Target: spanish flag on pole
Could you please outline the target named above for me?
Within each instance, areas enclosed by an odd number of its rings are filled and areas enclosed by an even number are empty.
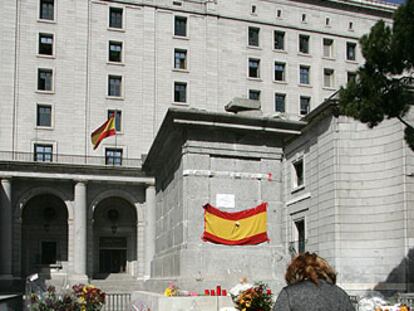
[[[222,211],[208,204],[204,205],[204,232],[202,238],[202,240],[220,244],[233,245],[242,245],[257,244],[265,242],[269,240],[267,234],[267,203],[263,203],[254,208],[242,211],[230,213]]]
[[[94,131],[91,135],[91,139],[93,146],[94,151],[97,147],[98,147],[102,140],[106,138],[111,136],[116,135],[115,122],[115,118],[116,117],[112,116],[107,121]]]

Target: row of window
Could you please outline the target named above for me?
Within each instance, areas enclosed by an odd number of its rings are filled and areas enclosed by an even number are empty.
[[[53,73],[53,69],[47,68],[38,68],[37,90],[43,92],[54,92]],[[123,81],[123,77],[119,75],[108,75],[107,93],[107,97],[122,98],[123,94],[123,89],[122,85]],[[187,82],[174,82],[174,101],[179,103],[183,103],[187,102]]]
[[[53,126],[52,121],[52,105],[48,104],[37,104],[36,109],[36,126],[39,127],[49,128]],[[108,109],[107,114],[108,119],[112,117],[113,116],[115,116],[115,127],[117,132],[122,132],[122,111],[120,110]]]
[[[300,19],[301,23],[308,23],[308,18],[307,14],[303,13],[300,15]],[[250,14],[253,15],[257,15],[257,6],[255,5],[251,5],[251,9]],[[330,27],[331,25],[331,18],[329,17],[325,17],[325,25],[326,27]],[[282,11],[281,9],[277,9],[276,12],[276,18],[281,19],[282,17]],[[348,30],[353,31],[354,29],[354,25],[352,21],[349,21],[348,26]]]
[[[119,7],[109,7],[109,11],[108,26],[109,28],[121,30],[125,28],[124,25],[124,12],[123,8]],[[39,19],[45,21],[55,21],[55,0],[40,0],[39,11]],[[183,16],[175,16],[174,25],[174,35],[176,36],[187,37],[187,17]]]
[[[256,58],[248,58],[248,78],[261,79],[261,60]],[[280,62],[274,62],[273,80],[279,82],[286,82],[286,67],[287,67],[286,63]],[[308,65],[299,65],[299,84],[304,85],[311,85],[311,67]],[[335,70],[331,68],[323,68],[323,87],[330,88],[335,88]],[[348,81],[355,79],[355,72],[348,72]]]
[[[41,162],[53,162],[53,155],[54,157],[53,148],[53,144],[45,144],[35,143],[34,146],[34,161]],[[105,148],[105,165],[113,165],[118,166],[122,165],[122,160],[123,150],[120,148]]]
[[[286,51],[286,32],[278,30],[273,31],[273,49],[280,51]],[[254,27],[248,27],[248,47],[260,47],[260,28]],[[298,39],[298,52],[304,54],[310,54],[310,42],[311,36],[303,34],[299,34]],[[334,39],[328,38],[322,38],[323,52],[323,57],[330,58],[334,58]],[[346,59],[350,61],[356,61],[356,47],[357,46],[355,42],[346,42]]]
[[[283,93],[275,93],[274,98],[274,111],[277,112],[285,113],[286,111],[286,104],[287,100],[286,99],[287,95]],[[299,105],[299,111],[300,115],[305,115],[309,113],[310,111],[311,97],[307,96],[300,96]],[[253,89],[249,90],[249,99],[254,100],[260,100],[261,95],[261,91],[259,90],[251,90]]]

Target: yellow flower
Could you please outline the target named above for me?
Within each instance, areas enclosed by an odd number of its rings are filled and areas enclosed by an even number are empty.
[[[167,287],[164,292],[164,296],[171,297],[173,293],[172,294],[172,289],[168,287]]]

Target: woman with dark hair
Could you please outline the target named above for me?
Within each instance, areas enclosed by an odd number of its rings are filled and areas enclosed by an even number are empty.
[[[326,260],[313,253],[306,252],[298,255],[293,259],[288,268],[285,277],[288,286],[282,289],[272,310],[274,311],[355,311],[349,297],[344,290],[335,285],[336,281],[336,273]]]

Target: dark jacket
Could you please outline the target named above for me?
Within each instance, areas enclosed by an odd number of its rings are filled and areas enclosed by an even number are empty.
[[[319,286],[310,281],[305,281],[285,287],[280,293],[273,308],[273,311],[334,311],[355,311],[349,297],[346,292],[337,286],[324,281],[320,279]]]

